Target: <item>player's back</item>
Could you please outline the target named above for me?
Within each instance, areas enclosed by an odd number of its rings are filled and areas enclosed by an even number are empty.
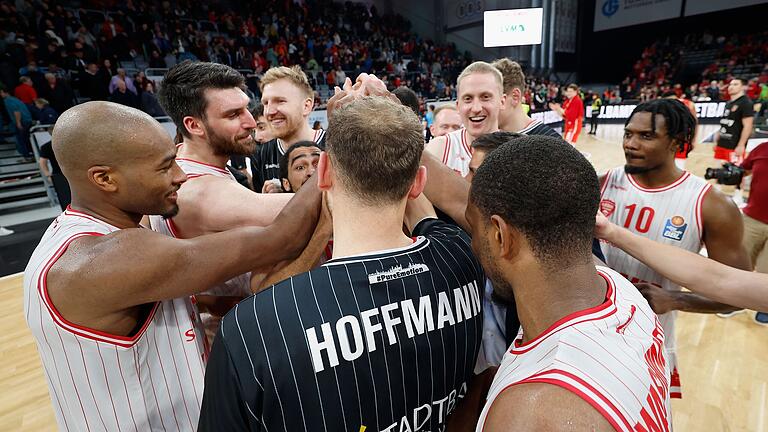
[[[214,430],[222,425],[218,420],[233,402],[225,397],[229,387],[238,387],[237,407],[252,430],[318,431],[363,430],[438,430],[466,391],[479,348],[482,327],[481,292],[483,280],[482,269],[471,253],[468,236],[457,227],[437,221],[428,221],[423,236],[407,247],[359,256],[335,259],[312,271],[291,278],[242,302],[224,318],[209,367],[201,430]],[[220,369],[231,370],[222,376]]]
[[[605,279],[607,287],[605,300],[601,305],[571,314],[559,320],[543,333],[522,344],[522,332],[505,356],[488,393],[488,400],[478,423],[477,431],[482,431],[485,420],[494,400],[507,388],[515,384],[536,383],[555,385],[573,392],[597,410],[619,431],[649,430],[666,431],[671,430],[669,371],[663,348],[664,333],[656,316],[640,293],[625,279],[615,272],[605,267],[597,267],[598,273]]]
[[[94,431],[195,430],[202,398],[205,356],[204,339],[196,309],[188,297],[163,301],[147,305],[147,315],[134,334],[128,336],[114,335],[72,323],[62,316],[50,299],[47,273],[72,242],[82,237],[107,235],[119,229],[89,215],[68,209],[51,224],[35,250],[26,269],[24,278],[25,316],[37,344],[59,429],[78,431],[89,430]],[[115,282],[113,289],[119,289],[119,282]]]

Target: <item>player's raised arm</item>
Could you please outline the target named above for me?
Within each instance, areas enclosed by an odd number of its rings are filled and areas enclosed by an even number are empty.
[[[595,235],[612,243],[675,283],[684,286],[694,292],[719,302],[745,308],[760,310],[768,309],[768,277],[764,274],[740,270],[690,252],[671,246],[662,244],[632,233],[609,222],[602,214],[598,214]]]

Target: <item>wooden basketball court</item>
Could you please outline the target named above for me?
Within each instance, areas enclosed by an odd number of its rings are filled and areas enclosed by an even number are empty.
[[[752,321],[753,311],[727,319],[711,315],[681,313],[678,317],[678,339],[680,368],[684,399],[672,402],[674,425],[677,431],[740,432],[768,432],[768,327],[759,326]],[[34,341],[24,321],[23,308],[22,275],[0,278],[0,361],[0,431],[46,431],[57,430],[47,387]],[[624,158],[621,149],[621,125],[602,125],[596,138],[586,134],[586,127],[576,147],[586,153],[599,172],[624,164]],[[718,166],[711,157],[712,144],[699,144],[691,155],[686,168],[697,175],[703,175],[705,167]],[[698,136],[703,137],[714,129],[708,125]]]

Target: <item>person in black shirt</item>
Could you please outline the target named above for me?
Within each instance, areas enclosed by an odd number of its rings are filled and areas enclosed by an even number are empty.
[[[266,193],[278,193],[282,192],[279,180],[279,162],[286,149],[296,142],[304,140],[316,142],[322,150],[325,145],[325,131],[311,129],[308,119],[314,104],[314,93],[304,72],[297,66],[291,67],[280,66],[269,69],[260,82],[265,116],[270,126],[273,139],[260,146],[254,155],[252,162],[254,190]]]
[[[740,78],[733,78],[728,85],[728,89],[731,99],[726,105],[724,116],[720,121],[720,127],[717,138],[717,144],[715,148],[715,158],[731,162],[735,162],[744,155],[747,142],[753,131],[753,123],[754,117],[753,102],[745,95],[745,87],[746,81]]]
[[[110,97],[110,101],[116,103],[138,109],[139,104],[137,96],[132,92],[128,90],[125,82],[121,80],[117,80],[117,87]]]
[[[334,258],[321,267],[285,280],[241,302],[223,320],[207,366],[205,388],[198,431],[353,431],[440,430],[467,390],[479,348],[482,326],[481,288],[485,274],[471,252],[469,237],[458,227],[436,220],[430,204],[421,194],[427,171],[418,165],[424,144],[419,120],[410,110],[384,97],[366,97],[338,109],[330,119],[327,153],[322,153],[317,174],[321,188],[326,192],[334,216]],[[408,237],[401,232],[404,218],[414,237]]]
[[[41,172],[52,184],[56,192],[59,203],[62,210],[66,210],[71,201],[71,193],[69,184],[62,172],[53,151],[51,140],[39,147],[39,164]],[[50,171],[47,164],[50,163]]]

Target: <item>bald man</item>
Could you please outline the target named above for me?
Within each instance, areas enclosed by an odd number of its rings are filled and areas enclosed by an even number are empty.
[[[50,226],[32,255],[24,276],[25,316],[36,341],[44,369],[57,422],[61,430],[196,430],[203,387],[203,374],[208,355],[193,294],[247,271],[259,271],[300,252],[305,246],[318,219],[321,199],[314,182],[309,184],[289,202],[276,222],[263,228],[247,227],[185,240],[170,238],[139,226],[143,214],[171,217],[178,212],[177,191],[187,178],[175,161],[176,147],[159,124],[142,111],[108,102],[89,102],[68,110],[59,118],[52,138],[54,151],[72,190],[72,204]]]

